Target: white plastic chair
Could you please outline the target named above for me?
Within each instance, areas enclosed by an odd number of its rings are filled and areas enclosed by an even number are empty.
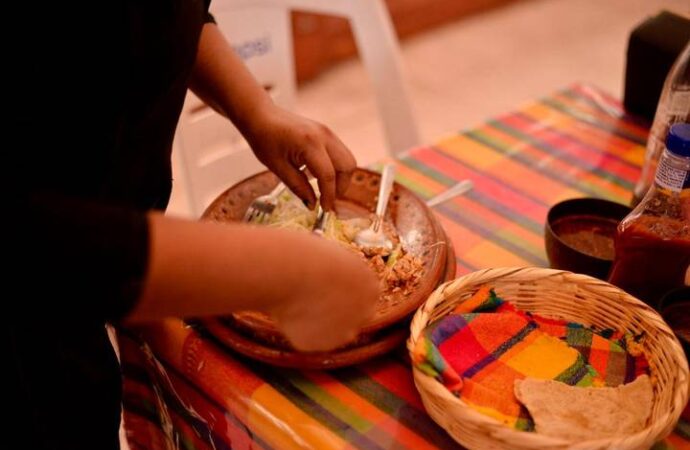
[[[388,153],[392,156],[420,144],[419,135],[406,88],[397,39],[387,10],[382,0],[213,0],[211,10],[221,30],[234,47],[257,80],[268,90],[277,104],[289,109],[294,107],[296,90],[290,12],[295,10],[343,17],[349,20],[361,59],[370,76],[384,130]],[[220,117],[191,93],[185,105],[177,132],[174,152],[182,172],[188,204],[193,216],[199,216],[211,200],[225,188],[263,168],[239,134],[226,119]]]

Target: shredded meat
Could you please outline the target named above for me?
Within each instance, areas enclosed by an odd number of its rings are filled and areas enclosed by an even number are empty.
[[[365,252],[359,247],[353,244],[352,249],[366,259],[370,267],[376,272],[384,287],[383,298],[389,300],[393,294],[399,294],[406,296],[413,292],[420,280],[423,272],[423,265],[420,259],[404,251],[391,266],[387,265],[388,252],[382,249],[372,249]]]

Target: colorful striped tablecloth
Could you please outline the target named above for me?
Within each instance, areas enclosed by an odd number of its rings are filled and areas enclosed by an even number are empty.
[[[427,416],[413,383],[409,363],[403,350],[358,366],[327,372],[278,369],[248,360],[217,344],[201,330],[193,329],[173,319],[147,331],[145,343],[121,332],[119,341],[124,379],[124,425],[131,449],[177,449],[194,450],[217,449],[451,449],[459,446]],[[504,266],[547,266],[543,242],[543,225],[548,207],[562,199],[585,196],[601,197],[627,203],[642,161],[647,128],[623,112],[618,101],[594,88],[579,84],[489,121],[475,129],[437,141],[435,145],[414,149],[400,158],[397,180],[427,199],[463,179],[471,178],[476,186],[469,194],[434,208],[442,224],[455,246],[458,276],[482,268]],[[690,413],[687,409],[674,434],[656,447],[690,449]]]

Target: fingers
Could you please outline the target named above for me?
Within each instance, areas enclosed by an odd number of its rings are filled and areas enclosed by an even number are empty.
[[[355,340],[357,336],[357,330],[353,329],[345,332],[334,332],[331,328],[325,329],[321,326],[316,326],[309,324],[302,324],[299,328],[291,326],[285,327],[282,330],[286,336],[289,336],[289,340],[293,347],[303,352],[321,352],[333,350]]]
[[[344,313],[336,315],[328,312],[315,313],[312,311],[319,311],[320,307],[316,305],[309,311],[302,311],[299,316],[285,317],[278,317],[277,323],[279,328],[295,349],[305,352],[315,352],[332,350],[352,342],[356,339],[363,324],[364,320],[353,320],[352,313]],[[369,318],[369,315],[359,317],[362,311],[357,311],[357,319],[364,317]],[[312,300],[316,302],[324,302],[323,298]],[[346,303],[346,299],[342,297],[341,302]],[[334,309],[339,309],[338,305],[334,305]]]
[[[342,194],[347,190],[352,172],[356,167],[356,161],[349,150],[330,129],[318,123],[279,110],[276,131],[259,135],[252,145],[257,156],[267,167],[275,172],[290,188],[294,193],[305,201],[312,210],[316,203],[313,189],[308,185],[306,177],[295,169],[304,164],[312,175],[317,178],[321,199],[321,206],[328,211],[334,210],[336,194]]]
[[[323,209],[327,211],[334,210],[336,191],[335,183],[336,181],[336,173],[332,162],[327,152],[324,147],[316,148],[312,147],[303,153],[303,160],[310,172],[317,178],[320,194],[320,202]]]
[[[308,312],[313,316],[309,319],[302,317],[300,323],[287,324],[286,335],[295,348],[301,351],[326,351],[338,348],[355,340],[364,326],[373,316],[380,293],[378,280],[369,268],[365,268],[367,272],[365,277],[354,277],[356,281],[361,283],[356,288],[352,288],[344,295],[323,296],[312,301]],[[332,289],[339,289],[336,285]]]
[[[301,171],[286,161],[282,160],[278,162],[274,168],[275,173],[285,184],[292,192],[305,202],[306,206],[310,209],[314,208],[316,204],[316,196],[314,191],[311,186],[305,173]]]
[[[322,127],[320,134],[320,139],[314,140],[315,144],[304,151],[301,158],[306,164],[312,174],[317,178],[321,197],[321,205],[326,211],[334,210],[336,194],[341,195],[347,190],[352,173],[356,167],[356,162],[354,157],[347,147],[326,127]]]
[[[336,191],[339,196],[342,196],[348,188],[352,174],[356,167],[356,160],[350,151],[337,136],[331,134],[331,139],[327,142],[326,149],[329,155],[336,173]]]
[[[324,351],[334,349],[354,340],[364,325],[371,320],[381,292],[378,278],[361,257],[333,243],[312,237],[309,245],[304,245],[304,252],[300,253],[301,268],[299,280],[296,280],[295,288],[286,290],[285,297],[270,306],[267,312],[275,318],[280,330],[296,349],[303,351]],[[314,252],[308,250],[312,244]]]

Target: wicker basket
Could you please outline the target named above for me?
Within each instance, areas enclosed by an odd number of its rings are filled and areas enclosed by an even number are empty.
[[[647,449],[671,432],[688,400],[688,365],[677,338],[653,309],[614,286],[589,276],[542,268],[502,268],[483,270],[464,276],[439,287],[416,313],[411,325],[411,335],[406,345],[411,353],[418,339],[428,324],[450,313],[456,305],[466,300],[482,285],[489,284],[503,298],[512,301],[519,309],[603,328],[610,328],[645,334],[643,346],[656,379],[654,400],[650,422],[644,430],[626,437],[577,442],[512,429],[470,408],[461,400],[454,396],[438,381],[414,368],[414,380],[428,414],[459,443],[471,449],[563,449],[567,448],[588,449]]]

